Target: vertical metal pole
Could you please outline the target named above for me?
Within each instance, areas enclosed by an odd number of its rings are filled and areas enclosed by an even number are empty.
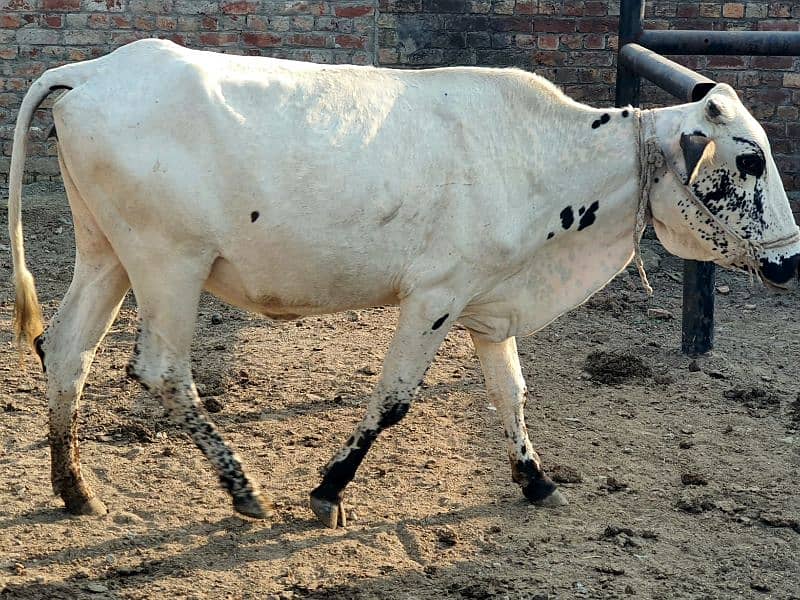
[[[684,264],[683,273],[683,300],[682,353],[694,356],[709,352],[713,347],[714,341],[715,263],[691,261],[687,260]]]
[[[619,52],[625,44],[637,41],[642,31],[642,24],[645,4],[645,0],[622,0],[620,7],[619,34],[617,65],[617,72],[615,106],[620,107],[628,105],[639,106],[640,77],[623,65],[619,58]]]
[[[683,296],[682,349],[684,354],[695,355],[707,353],[713,348],[714,338],[714,308],[715,274],[714,264],[691,261],[684,261]],[[638,41],[642,33],[645,4],[645,0],[622,0],[620,8],[619,35],[619,46],[617,60],[617,78],[615,104],[618,108],[627,105],[638,106],[640,102],[640,77],[621,63],[619,52],[625,44]]]

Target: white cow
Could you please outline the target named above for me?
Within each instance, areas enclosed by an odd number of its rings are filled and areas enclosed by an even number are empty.
[[[182,424],[214,466],[238,513],[262,518],[267,512],[240,462],[199,407],[188,356],[202,289],[232,304],[278,319],[388,304],[400,305],[399,323],[362,423],[329,463],[321,484],[311,492],[311,508],[326,526],[344,524],[342,493],[379,433],[402,419],[440,343],[455,321],[470,329],[488,389],[505,429],[514,479],[531,502],[558,506],[566,501],[545,473],[526,433],[523,412],[526,392],[514,336],[534,333],[599,290],[633,259],[644,222],[649,215],[663,244],[677,255],[751,270],[779,286],[793,277],[800,257],[800,239],[764,132],[727,85],[719,85],[701,102],[657,110],[594,109],[571,100],[546,81],[525,71],[465,68],[404,71],[351,66],[330,66],[193,51],[165,41],[147,40],[125,46],[102,58],[47,71],[30,87],[17,119],[10,179],[9,219],[17,296],[17,339],[34,345],[47,371],[53,484],[71,512],[98,514],[106,510],[81,476],[76,439],[76,407],[96,349],[117,313],[124,294],[133,287],[142,325],[129,372],[162,400],[170,416]],[[73,282],[45,335],[33,281],[24,261],[20,199],[27,130],[35,109],[52,90],[67,88],[54,106],[61,170],[74,219],[77,251]]]

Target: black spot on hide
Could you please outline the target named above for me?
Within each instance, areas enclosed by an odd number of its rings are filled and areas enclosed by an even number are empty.
[[[593,129],[597,129],[599,127],[603,124],[608,123],[610,119],[610,116],[606,113],[604,113],[600,118],[594,121],[593,120],[592,127]]]
[[[566,208],[561,211],[560,215],[562,226],[565,230],[570,228],[574,222],[574,216],[573,211],[571,206],[567,206]]]
[[[260,214],[258,211],[252,211],[250,215],[251,222],[254,222],[259,218]]]
[[[547,239],[551,239],[556,234],[553,232],[549,232],[547,235]]]
[[[626,109],[627,110],[623,110],[621,114],[623,118],[627,118],[629,115],[630,114],[628,110]]]
[[[593,202],[582,216],[579,223],[578,232],[588,227],[594,223],[596,219],[596,213],[599,207],[599,201]]]
[[[449,317],[449,313],[447,313],[441,317],[434,322],[432,326],[432,330],[436,330],[440,328],[447,319]]]

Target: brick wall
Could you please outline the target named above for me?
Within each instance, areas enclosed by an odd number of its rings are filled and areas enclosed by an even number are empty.
[[[144,37],[163,37],[191,47],[330,63],[347,62],[398,67],[418,67],[465,64],[520,67],[543,75],[562,86],[569,95],[596,106],[613,103],[619,0],[101,0],[0,0],[0,187],[6,184],[14,117],[22,95],[32,80],[46,68],[103,54],[120,45]],[[678,61],[711,77],[732,84],[767,130],[788,190],[800,200],[800,57],[677,57]],[[649,28],[800,30],[800,2],[686,2],[658,0],[648,2],[646,14]],[[50,114],[40,110],[35,123],[43,131],[34,131],[27,173],[28,179],[58,179],[53,143],[43,139]],[[664,93],[646,84],[642,97],[651,105],[675,102]]]

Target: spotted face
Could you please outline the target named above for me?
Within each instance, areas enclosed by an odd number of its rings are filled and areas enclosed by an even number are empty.
[[[729,86],[720,83],[702,101],[656,112],[656,130],[667,165],[656,174],[650,196],[654,227],[660,240],[669,251],[684,258],[716,262],[725,267],[745,268],[749,262],[767,281],[779,285],[789,280],[800,262],[800,240],[794,219],[764,131],[749,113]]]

